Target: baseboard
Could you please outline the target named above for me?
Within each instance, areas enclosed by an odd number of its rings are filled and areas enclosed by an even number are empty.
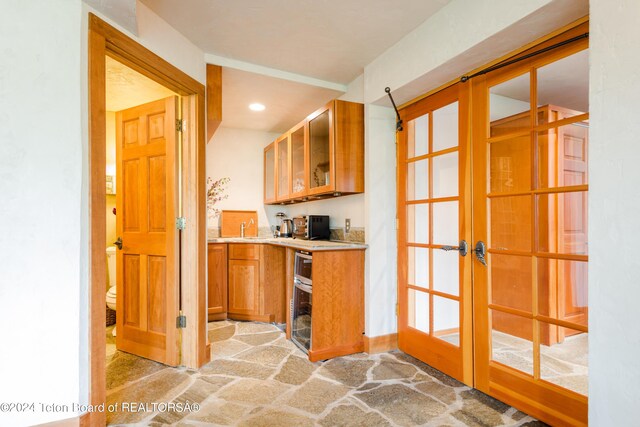
[[[398,348],[398,340],[397,333],[393,333],[391,334],[373,337],[364,336],[364,351],[369,354],[379,353],[384,352],[395,350]]]

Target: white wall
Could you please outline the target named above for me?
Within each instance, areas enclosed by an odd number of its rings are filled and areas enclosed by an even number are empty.
[[[263,204],[263,161],[264,147],[277,138],[280,134],[249,130],[220,127],[207,145],[206,164],[207,176],[215,180],[228,176],[231,180],[227,187],[228,199],[223,200],[216,205],[217,209],[244,210],[258,210],[258,223],[260,227],[267,227],[271,224],[277,224],[275,217],[275,212],[269,213]],[[219,218],[208,222],[208,227],[219,227]]]
[[[609,0],[591,0],[590,45],[590,92],[589,191],[589,329],[589,423],[595,426],[615,426],[630,425],[637,422],[640,390],[640,312],[637,305],[640,300],[640,258],[637,253],[640,239],[640,223],[637,213],[640,209],[638,186],[640,182],[640,147],[639,141],[640,124],[638,120],[640,92],[640,59],[637,55],[640,31],[637,21],[640,14],[640,4],[635,0],[617,1],[614,8]]]
[[[3,199],[0,211],[0,322],[3,326],[0,360],[0,402],[32,402],[67,403],[78,402],[80,391],[80,377],[88,373],[81,366],[78,350],[82,332],[80,310],[81,266],[81,199],[83,144],[81,117],[81,82],[85,73],[81,66],[81,3],[72,1],[33,0],[25,2],[4,2],[0,20],[0,100],[0,189]],[[42,413],[37,405],[36,412],[0,412],[0,425],[28,425],[71,417],[70,413]]]

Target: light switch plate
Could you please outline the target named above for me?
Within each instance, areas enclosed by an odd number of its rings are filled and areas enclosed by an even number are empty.
[[[345,221],[345,234],[349,233],[350,231],[351,221],[350,223],[350,218],[346,218]]]

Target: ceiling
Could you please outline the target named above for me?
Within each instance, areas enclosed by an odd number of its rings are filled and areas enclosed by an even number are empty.
[[[106,61],[106,111],[119,111],[176,94],[163,86],[137,72],[117,61],[107,56]]]
[[[223,68],[222,79],[223,106],[221,126],[232,128],[240,128],[279,133],[283,133],[301,121],[308,115],[331,100],[341,96],[342,92],[271,77],[245,71],[236,70],[232,68]],[[255,102],[264,104],[266,109],[260,112],[250,111],[248,105]]]
[[[447,4],[449,0],[261,0],[140,0],[146,5],[206,53],[213,54],[346,85],[362,73],[366,65]]]

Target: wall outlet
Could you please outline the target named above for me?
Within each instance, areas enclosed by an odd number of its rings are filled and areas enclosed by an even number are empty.
[[[350,231],[350,229],[351,223],[349,218],[345,219],[345,234],[349,233]]]

